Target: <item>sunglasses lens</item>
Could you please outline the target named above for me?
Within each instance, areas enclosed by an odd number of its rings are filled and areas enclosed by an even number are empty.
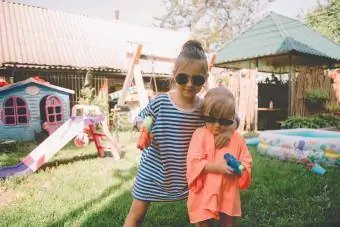
[[[194,86],[202,86],[205,82],[205,77],[201,75],[194,75],[196,76],[192,76],[191,79]],[[182,85],[183,85],[187,84],[189,80],[189,76],[185,74],[181,74],[181,73],[177,75],[175,79],[177,84]]]
[[[214,117],[208,116],[201,116],[201,119],[208,123],[215,123],[217,120],[219,124],[225,126],[229,126],[233,124],[234,122],[234,120],[228,119],[215,119]]]
[[[194,76],[192,77],[193,81],[193,84],[196,86],[200,86],[204,84],[205,83],[205,79],[204,76],[200,75],[196,75],[198,76]]]
[[[177,81],[175,82],[181,85],[184,85],[188,83],[188,76],[184,74],[178,74],[175,79]]]
[[[220,125],[229,126],[233,124],[235,122],[233,120],[227,119],[219,119],[219,123]]]

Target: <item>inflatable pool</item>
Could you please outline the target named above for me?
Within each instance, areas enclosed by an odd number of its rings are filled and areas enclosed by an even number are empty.
[[[246,138],[246,142],[247,146],[255,147],[257,146],[259,142],[259,138],[257,137],[249,137],[251,138]]]
[[[270,130],[261,132],[259,136],[259,143],[257,147],[260,154],[264,154],[284,160],[292,160],[297,162],[301,162],[306,158],[312,159],[317,162],[329,165],[340,165],[340,132],[336,132],[312,129],[306,129],[301,129]]]

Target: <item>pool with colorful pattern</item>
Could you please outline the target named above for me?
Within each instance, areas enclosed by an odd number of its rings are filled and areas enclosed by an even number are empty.
[[[284,160],[291,160],[299,162],[306,158],[311,158],[317,162],[332,165],[336,165],[340,166],[340,132],[336,132],[317,129],[311,129],[302,128],[298,129],[271,130],[260,132],[259,138],[258,151],[260,154],[264,154]]]

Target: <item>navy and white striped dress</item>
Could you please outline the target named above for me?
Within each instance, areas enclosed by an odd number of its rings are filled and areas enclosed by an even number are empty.
[[[151,101],[143,111],[138,115],[142,118],[148,116],[152,116],[154,120],[152,131],[154,137],[150,146],[143,151],[138,172],[136,178],[132,191],[134,198],[143,201],[168,201],[179,200],[187,198],[188,191],[186,179],[186,164],[187,152],[193,132],[199,127],[203,126],[203,122],[200,118],[200,105],[191,110],[185,110],[178,107],[171,101],[169,94],[161,94]]]

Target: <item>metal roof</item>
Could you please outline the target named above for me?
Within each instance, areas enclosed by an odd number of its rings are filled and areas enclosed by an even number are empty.
[[[272,12],[234,39],[219,50],[216,61],[216,65],[231,62],[241,61],[260,57],[278,55],[294,52],[325,58],[335,62],[340,62],[340,46],[334,42],[326,38],[316,31],[308,27],[299,21],[273,12]]]
[[[52,67],[61,68],[76,68],[119,69],[126,70],[128,66],[126,52],[134,52],[137,43],[141,43],[143,46],[142,54],[170,57],[176,57],[180,50],[181,46],[188,38],[188,34],[160,28],[147,27],[128,24],[121,21],[109,21],[58,11],[12,2],[1,0],[0,5],[0,66],[7,67],[15,66],[18,67],[48,68]]]

